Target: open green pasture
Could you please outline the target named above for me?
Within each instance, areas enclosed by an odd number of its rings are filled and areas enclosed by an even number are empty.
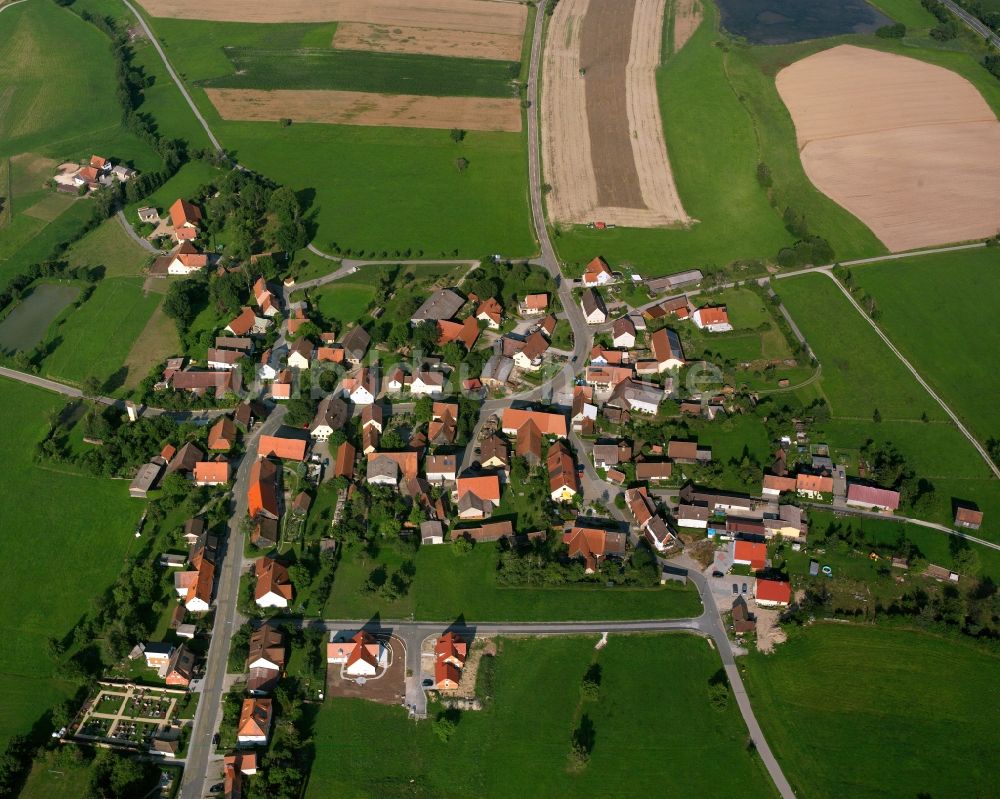
[[[151,254],[139,246],[125,231],[117,218],[110,218],[68,248],[62,257],[72,266],[103,269],[103,278],[129,277],[139,277]]]
[[[450,544],[421,547],[416,553],[403,553],[393,547],[383,547],[374,558],[355,547],[346,550],[337,567],[331,592],[324,616],[341,618],[368,618],[378,612],[383,618],[404,618],[413,615],[416,619],[450,621],[462,616],[471,621],[503,621],[570,620],[625,618],[641,619],[697,616],[702,611],[698,595],[693,587],[679,588],[673,584],[652,589],[608,588],[596,583],[578,587],[554,588],[501,587],[496,584],[497,544],[480,544],[466,554],[458,556]],[[380,566],[392,574],[410,559],[415,570],[409,592],[397,601],[387,602],[377,594],[366,594],[361,589],[370,573]]]
[[[507,97],[516,95],[517,89],[514,82],[520,69],[520,63],[479,59],[407,54],[313,49],[290,53],[278,50],[250,48],[226,48],[226,54],[236,73],[206,81],[204,85],[213,87],[258,89],[327,90],[446,96]]]
[[[309,124],[294,124],[286,129],[269,123],[223,122],[201,92],[195,94],[203,99],[200,105],[225,147],[232,149],[243,164],[264,174],[276,174],[308,201],[307,215],[317,229],[313,241],[321,250],[332,251],[331,243],[362,257],[398,257],[397,252],[416,258],[479,257],[496,252],[508,256],[526,256],[537,252],[528,209],[527,168],[524,134],[469,132],[459,145],[452,141],[447,131]],[[455,164],[460,157],[469,163],[463,172]]]
[[[797,794],[815,797],[853,797],[990,796],[1000,791],[998,751],[990,742],[1000,716],[995,686],[1000,674],[1000,657],[975,643],[920,632],[839,624],[821,624],[797,631],[770,656],[752,654],[745,662],[747,688],[756,714],[772,748]]]
[[[93,376],[105,382],[121,369],[130,350],[162,299],[162,295],[156,293],[144,294],[141,278],[107,278],[98,283],[92,295],[77,309],[51,331],[51,339],[46,345],[52,349],[40,366],[42,373],[53,378],[79,384]]]
[[[926,10],[918,0],[871,0],[872,4],[894,20],[905,25],[909,35],[915,29],[920,30],[929,29],[938,25],[936,18]]]
[[[490,697],[484,710],[461,713],[453,737],[445,744],[433,733],[431,721],[410,722],[404,709],[349,699],[328,699],[317,714],[313,735],[317,751],[306,795],[308,799],[374,796],[535,797],[681,795],[768,797],[776,794],[759,760],[745,750],[746,731],[732,698],[721,712],[709,704],[708,685],[720,666],[718,655],[700,638],[683,635],[656,636],[612,636],[606,649],[594,651],[596,636],[516,640],[500,639],[491,677],[480,672],[478,689]],[[588,766],[578,774],[566,771],[571,735],[582,724],[592,725],[593,746]],[[580,682],[595,662],[602,673],[598,700],[581,702]]]
[[[0,157],[31,151],[58,159],[83,158],[94,152],[147,169],[157,166],[159,158],[149,147],[124,130],[115,91],[115,66],[107,37],[68,9],[49,2],[30,2],[7,9],[0,17],[0,85],[8,88],[0,96]]]
[[[0,492],[4,502],[4,534],[0,539],[0,556],[10,567],[3,583],[8,593],[5,643],[0,655],[0,749],[11,735],[26,732],[48,707],[66,695],[71,686],[54,678],[45,640],[49,637],[64,638],[89,607],[91,599],[111,585],[120,569],[144,504],[129,498],[125,482],[102,480],[78,474],[68,467],[37,463],[33,461],[34,447],[48,431],[48,416],[64,407],[62,397],[4,379],[0,393],[0,414],[6,422],[0,432],[0,451],[9,470]]]
[[[876,333],[842,294],[834,280],[823,274],[808,274],[774,282],[774,287],[823,367],[822,388],[834,416],[870,421],[876,408],[884,420],[903,419],[920,419],[925,412],[932,421],[946,420],[944,412],[878,337]]]
[[[830,278],[816,273],[774,282],[776,289],[824,368],[819,383],[820,393],[829,403],[833,419],[817,424],[812,436],[814,441],[824,441],[837,450],[858,450],[868,440],[893,443],[917,476],[930,480],[936,490],[930,507],[920,514],[945,525],[953,520],[952,499],[976,502],[987,515],[980,536],[994,539],[1000,534],[1000,481],[993,479],[984,461],[938,406],[851,305]],[[875,423],[872,416],[877,408],[883,421]]]
[[[1000,436],[1000,408],[995,400],[1000,388],[1000,375],[996,372],[997,354],[1000,350],[1000,325],[983,323],[990,310],[1000,308],[1000,248],[984,248],[887,262],[853,268],[854,281],[875,298],[880,312],[878,323],[895,344],[981,441]]]

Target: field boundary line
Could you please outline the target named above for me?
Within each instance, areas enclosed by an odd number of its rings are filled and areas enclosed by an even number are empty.
[[[996,479],[1000,479],[1000,468],[994,462],[981,443],[969,431],[958,416],[950,407],[934,390],[896,346],[889,337],[869,316],[828,267],[816,271],[830,278],[855,309],[875,331],[890,350],[908,370],[925,390],[939,405],[945,412],[964,436],[973,446],[983,459]]]
[[[138,21],[140,26],[143,30],[161,58],[165,68],[206,133],[217,152],[224,152],[222,147],[177,74],[170,63],[161,45],[144,18],[129,0],[122,0],[125,6],[131,11]]]

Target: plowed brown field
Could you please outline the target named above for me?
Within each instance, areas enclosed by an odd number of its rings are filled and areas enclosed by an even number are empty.
[[[808,57],[779,72],[776,86],[794,121],[804,170],[818,189],[860,218],[893,252],[995,235],[1000,227],[1000,122],[972,84],[954,72],[918,60],[843,44]]]
[[[519,101],[514,98],[441,97],[417,95],[396,95],[328,90],[274,90],[220,89],[208,88],[206,94],[224,119],[254,121],[274,121],[285,118],[300,122],[370,126],[383,126],[517,132],[521,130],[521,114]]]

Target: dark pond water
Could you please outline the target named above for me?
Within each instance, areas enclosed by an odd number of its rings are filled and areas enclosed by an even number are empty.
[[[852,33],[868,33],[893,22],[864,0],[717,0],[721,13],[723,27],[731,34],[742,37],[754,44],[780,44]]]
[[[20,302],[0,324],[0,349],[10,352],[18,350],[28,351],[41,342],[52,322],[78,296],[80,289],[73,285],[39,284],[32,289],[31,293]]]

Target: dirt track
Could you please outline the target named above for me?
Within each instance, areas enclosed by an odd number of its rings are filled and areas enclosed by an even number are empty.
[[[858,216],[893,252],[993,235],[1000,229],[1000,123],[973,85],[951,71],[913,59],[844,44],[809,57],[779,72],[776,85],[795,122],[803,168],[819,190]]]
[[[544,56],[544,90],[542,100],[542,141],[546,182],[552,187],[546,203],[553,221],[585,224],[594,221],[639,227],[663,226],[688,221],[679,200],[667,156],[655,82],[655,69],[659,62],[665,0],[562,0],[552,17]]]
[[[446,56],[520,61],[523,36],[506,34],[381,25],[351,22],[340,22],[333,39],[335,49],[422,54]]]
[[[139,0],[144,8],[155,17],[263,23],[347,21],[406,27],[420,27],[514,35],[520,37],[525,28],[527,11],[525,5],[491,0],[321,0],[183,0]]]
[[[369,126],[383,126],[517,132],[521,131],[521,115],[519,101],[513,98],[440,97],[416,95],[395,95],[327,90],[280,90],[210,89],[205,92],[224,120],[276,121],[284,117],[299,122]]]
[[[700,0],[675,0],[673,11],[674,15],[673,28],[673,52],[675,53],[682,49],[691,36],[701,23],[702,17],[702,11]]]

